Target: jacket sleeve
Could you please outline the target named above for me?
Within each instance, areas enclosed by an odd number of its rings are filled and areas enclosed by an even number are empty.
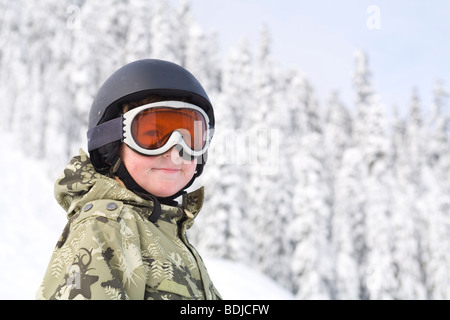
[[[123,204],[119,202],[98,200],[87,205],[76,215],[72,217],[62,234],[54,250],[43,281],[37,293],[37,299],[97,299],[144,299],[146,279],[145,267],[143,263],[139,248],[139,238],[135,224],[130,223],[131,219],[122,219],[121,214]]]

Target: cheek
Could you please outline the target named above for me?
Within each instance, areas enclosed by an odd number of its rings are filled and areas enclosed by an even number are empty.
[[[184,164],[183,166],[183,170],[186,176],[187,178],[188,176],[189,180],[192,178],[196,170],[197,164],[195,160],[194,162],[193,162],[189,164]]]
[[[131,173],[137,172],[136,173],[140,172],[142,173],[155,165],[157,158],[150,157],[141,155],[137,153],[125,146],[120,150],[120,156],[127,169]]]
[[[143,174],[150,173],[152,168],[156,167],[158,162],[156,158],[148,157],[144,157],[146,158],[136,158],[133,163],[135,170],[139,173]]]

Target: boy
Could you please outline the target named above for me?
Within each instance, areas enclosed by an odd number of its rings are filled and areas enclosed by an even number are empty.
[[[188,194],[186,190],[202,172],[214,127],[214,112],[206,92],[192,74],[178,65],[163,60],[145,59],[125,65],[108,78],[99,90],[90,110],[88,134],[88,149],[90,157],[81,150],[79,156],[73,158],[55,185],[55,196],[60,205],[67,211],[69,221],[58,241],[42,284],[37,294],[38,299],[217,299],[221,298],[210,279],[201,257],[188,241],[185,232],[192,224],[202,205],[203,199],[203,188]],[[180,196],[183,200],[180,205],[174,200]]]

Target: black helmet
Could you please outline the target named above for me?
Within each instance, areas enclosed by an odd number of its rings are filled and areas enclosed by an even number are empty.
[[[107,121],[120,117],[124,103],[133,102],[140,100],[150,95],[155,95],[180,98],[198,106],[204,110],[210,119],[210,127],[214,129],[214,114],[212,105],[204,89],[195,77],[184,68],[171,62],[154,59],[143,59],[125,65],[110,76],[100,88],[94,100],[89,113],[88,136],[88,145],[91,140],[97,140],[101,132],[93,128]],[[116,152],[121,141],[114,137],[101,137],[101,145],[94,148],[88,147],[92,162],[97,171],[103,172],[112,164],[105,161],[112,152]],[[197,168],[197,176],[201,174],[205,160],[205,158]]]
[[[199,106],[206,112],[211,122],[214,127],[214,115],[212,105],[204,89],[195,77],[185,69],[178,65],[171,62],[154,59],[143,59],[128,64],[124,66],[111,75],[100,88],[91,107],[89,118],[89,123],[88,130],[101,123],[114,118],[118,116],[122,110],[122,104],[126,102],[130,102],[139,100],[151,94],[183,98],[187,98],[189,102]]]

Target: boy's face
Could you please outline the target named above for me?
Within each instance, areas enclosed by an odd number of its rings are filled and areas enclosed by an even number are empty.
[[[172,196],[183,188],[192,178],[195,172],[197,163],[197,160],[187,161],[181,158],[175,147],[172,148],[162,155],[152,156],[145,156],[137,153],[123,143],[120,152],[120,156],[125,166],[132,177],[142,188],[151,194],[160,197],[165,197]]]

